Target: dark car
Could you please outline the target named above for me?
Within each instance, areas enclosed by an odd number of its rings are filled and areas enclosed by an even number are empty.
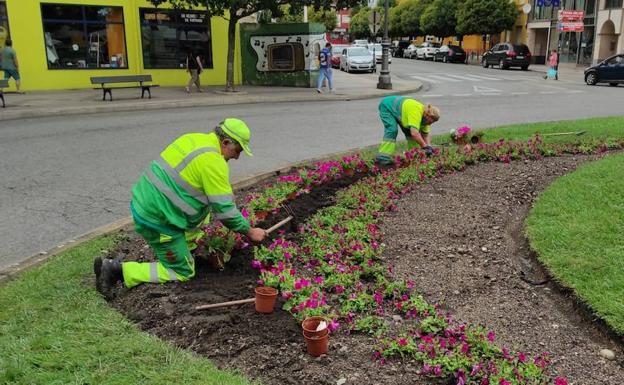
[[[585,69],[584,74],[586,84],[590,85],[594,85],[598,83],[607,83],[611,86],[616,86],[620,83],[624,83],[624,54],[618,54],[608,58],[596,65]]]
[[[527,70],[529,66],[531,58],[531,54],[527,46],[523,44],[501,43],[497,44],[491,49],[485,52],[482,58],[482,66],[485,68],[496,65],[501,69],[507,69],[511,67],[519,67],[523,70]]]
[[[392,56],[395,57],[403,57],[403,53],[406,48],[410,45],[410,41],[398,41],[394,48],[392,52]]]
[[[466,63],[467,56],[465,51],[460,47],[456,45],[444,45],[434,54],[433,61],[441,61],[445,63],[449,62],[453,62]]]

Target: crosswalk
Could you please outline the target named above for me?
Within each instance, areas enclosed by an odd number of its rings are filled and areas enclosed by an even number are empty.
[[[471,82],[494,81],[519,81],[536,80],[536,77],[519,75],[515,76],[491,75],[487,76],[483,75],[465,74],[431,73],[424,73],[420,74],[409,74],[408,76],[413,79],[419,80],[425,82],[437,84],[438,83],[454,83],[470,81]]]

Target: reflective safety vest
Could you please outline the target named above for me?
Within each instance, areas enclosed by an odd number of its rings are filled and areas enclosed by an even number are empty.
[[[232,188],[229,182],[229,171],[226,160],[221,153],[219,140],[216,134],[193,133],[183,135],[167,146],[158,159],[151,162],[149,167],[132,188],[132,207],[143,220],[156,224],[174,226],[182,230],[190,230],[200,225],[210,212],[214,212],[214,218],[221,221],[227,228],[240,233],[246,233],[251,227],[235,205]]]
[[[414,128],[423,131],[428,132],[429,126],[422,126],[422,122],[425,106],[421,103],[413,99],[401,96],[387,96],[388,99],[392,115],[396,118],[398,123],[404,128]]]

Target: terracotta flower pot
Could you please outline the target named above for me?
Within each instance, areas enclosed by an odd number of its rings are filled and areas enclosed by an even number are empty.
[[[311,337],[307,335],[305,331],[303,332],[304,338],[306,342],[307,348],[308,353],[313,357],[317,357],[324,354],[327,354],[328,350],[329,342],[329,334],[326,328],[324,335],[320,336]]]
[[[261,222],[265,221],[268,215],[268,211],[263,210],[259,210],[254,213],[256,218],[257,222]]]
[[[266,314],[273,313],[278,293],[277,289],[270,287],[257,287],[255,290],[256,297],[255,302],[255,307],[257,312]]]
[[[288,200],[292,200],[296,199],[297,195],[297,191],[293,192],[289,194],[288,194],[287,198]]]
[[[353,176],[355,172],[353,169],[349,168],[345,169],[344,170],[344,175],[347,176]]]
[[[316,331],[319,325],[322,321],[328,322],[322,317],[318,316],[313,316],[315,317],[310,317],[305,319],[302,323],[302,327],[305,336],[310,337],[318,337],[327,334],[328,330],[327,325],[324,329]]]

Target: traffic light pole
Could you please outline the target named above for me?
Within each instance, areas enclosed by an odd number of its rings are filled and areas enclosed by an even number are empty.
[[[382,69],[381,69],[377,86],[378,89],[392,89],[391,78],[389,68],[389,48],[390,44],[388,36],[388,19],[389,7],[388,0],[385,0],[384,11],[384,36],[382,42]],[[373,59],[375,62],[376,60],[374,57]]]

